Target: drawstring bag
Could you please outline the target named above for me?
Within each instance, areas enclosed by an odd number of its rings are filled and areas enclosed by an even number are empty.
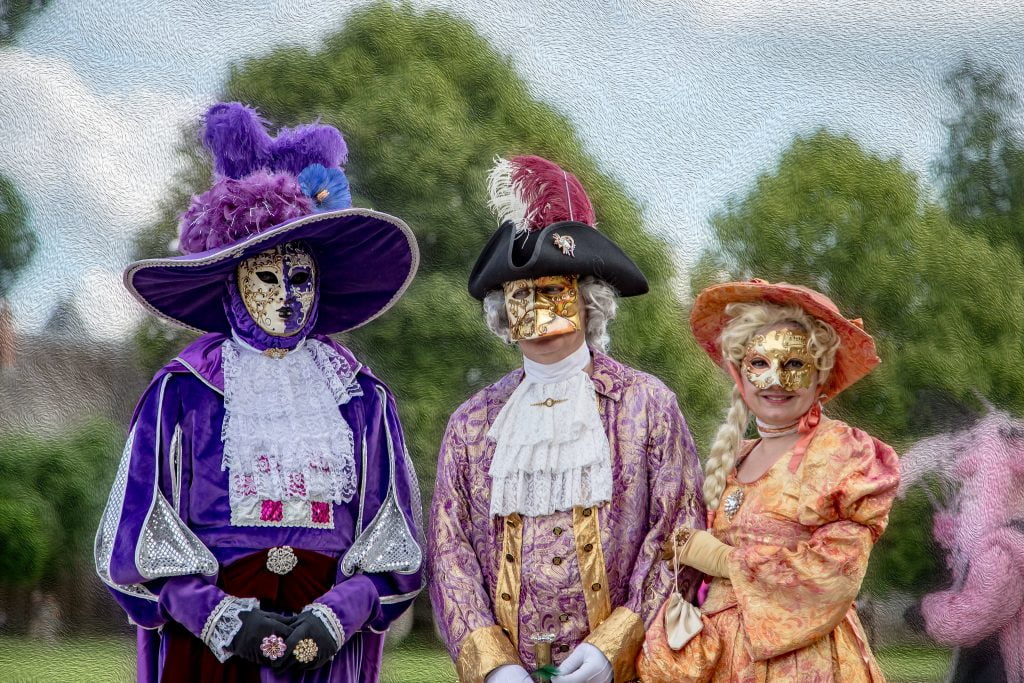
[[[681,649],[695,636],[703,629],[700,609],[695,606],[685,599],[680,592],[678,582],[680,549],[677,544],[679,540],[677,534],[672,534],[673,552],[674,590],[668,599],[664,615],[666,633],[668,644],[672,650],[677,651]]]

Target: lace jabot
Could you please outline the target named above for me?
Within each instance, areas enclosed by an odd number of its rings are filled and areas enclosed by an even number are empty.
[[[230,471],[232,501],[245,497],[278,501],[294,500],[348,502],[356,491],[353,433],[337,407],[362,393],[356,380],[355,372],[341,355],[320,341],[309,339],[281,359],[269,357],[237,340],[226,340],[222,346],[225,414],[222,431],[224,448],[222,468]]]
[[[597,399],[591,379],[583,370],[590,361],[590,352],[586,344],[560,363],[544,366],[524,360],[525,376],[497,416],[487,435],[495,443],[495,451],[489,472],[492,482],[490,511],[492,515],[507,515],[514,512],[529,516],[540,516],[571,509],[576,506],[587,507],[611,500],[612,480],[610,445],[598,409]]]

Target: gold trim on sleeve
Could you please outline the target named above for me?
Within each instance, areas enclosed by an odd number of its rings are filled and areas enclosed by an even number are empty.
[[[644,640],[645,631],[643,622],[639,615],[626,607],[620,606],[615,609],[608,618],[592,631],[585,641],[600,649],[612,665],[615,681],[631,681],[636,680],[635,661]]]
[[[518,613],[521,587],[522,547],[522,537],[523,531],[521,515],[513,513],[503,519],[503,540],[501,554],[499,558],[499,569],[496,592],[494,598],[494,610],[497,622],[509,632],[509,639],[514,644],[518,644]]]
[[[486,675],[503,664],[521,664],[516,648],[504,633],[501,626],[496,625],[474,629],[461,643],[456,665],[459,683],[484,683]]]

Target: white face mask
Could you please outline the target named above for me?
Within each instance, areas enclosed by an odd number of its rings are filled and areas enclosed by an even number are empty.
[[[313,310],[316,291],[316,264],[311,254],[302,245],[289,243],[260,253],[241,262],[237,269],[237,281],[240,294],[246,309],[258,326],[270,335],[284,337],[293,336],[303,329]]]

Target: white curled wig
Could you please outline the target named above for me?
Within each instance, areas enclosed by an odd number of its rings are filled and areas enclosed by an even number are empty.
[[[747,343],[764,328],[780,323],[790,323],[799,327],[808,335],[809,350],[815,361],[819,385],[824,385],[833,366],[840,341],[838,334],[830,325],[810,315],[797,305],[782,306],[764,303],[730,303],[725,310],[730,319],[718,338],[723,358],[738,367],[746,352]],[[734,466],[749,422],[750,414],[738,388],[734,386],[726,419],[717,432],[705,464],[704,497],[710,509],[717,509],[728,474]]]
[[[607,352],[610,341],[610,337],[607,330],[608,324],[615,318],[617,311],[617,295],[615,289],[606,282],[591,276],[585,276],[579,280],[580,293],[585,305],[585,333],[587,344],[601,352]],[[488,292],[483,301],[483,310],[488,328],[498,337],[506,343],[512,344],[503,292],[497,289]]]

